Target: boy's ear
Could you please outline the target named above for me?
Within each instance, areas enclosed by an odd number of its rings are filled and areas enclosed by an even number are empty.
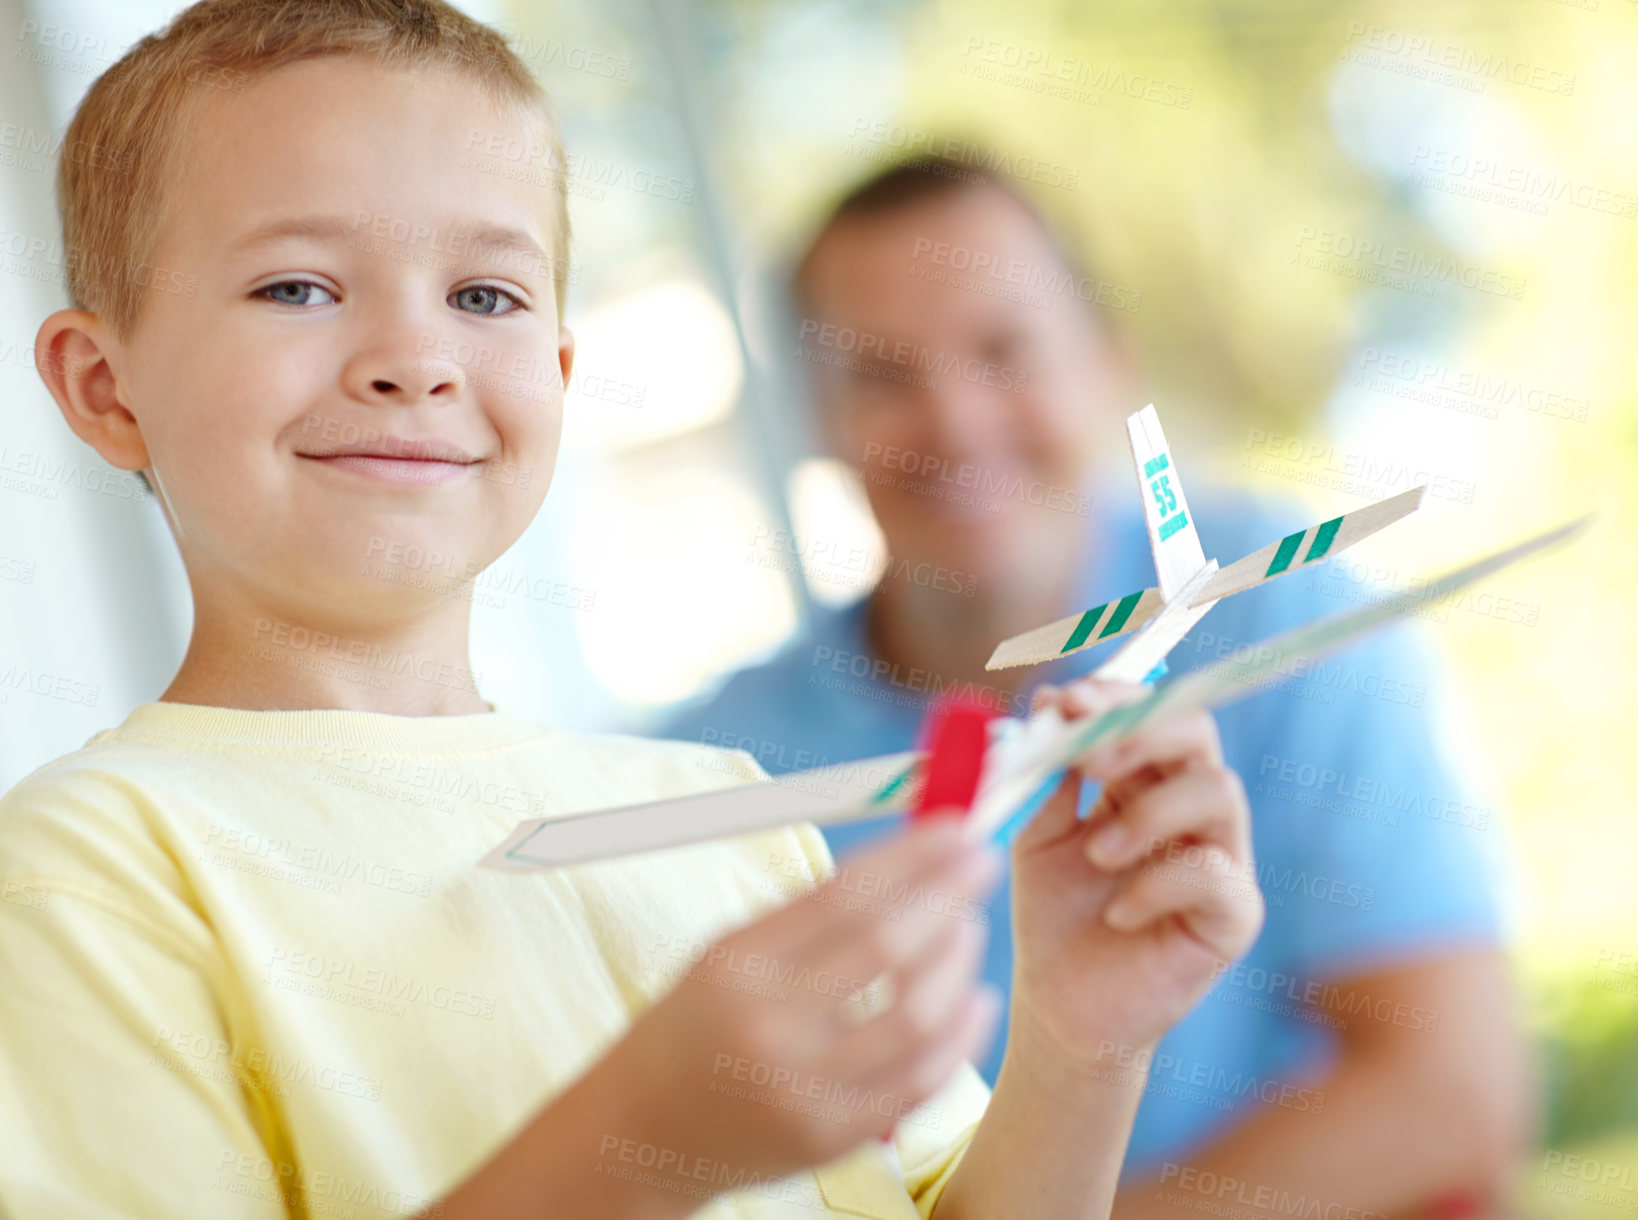
[[[80,310],[60,310],[47,317],[37,333],[34,350],[36,368],[70,428],[116,469],[141,470],[151,465],[138,422],[120,398],[116,377],[104,348],[104,329],[95,315]]]
[[[566,390],[569,383],[575,351],[575,344],[573,335],[567,328],[560,326],[558,351],[563,384]]]

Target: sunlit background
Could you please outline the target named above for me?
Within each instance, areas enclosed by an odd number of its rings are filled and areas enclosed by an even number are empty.
[[[1457,607],[1434,626],[1466,708],[1457,730],[1510,828],[1518,868],[1516,948],[1550,1075],[1543,1146],[1638,1170],[1638,975],[1611,965],[1638,950],[1638,712],[1634,709],[1635,476],[1638,458],[1638,4],[1630,0],[1468,0],[1462,3],[954,0],[943,3],[470,0],[464,9],[509,31],[564,113],[575,242],[568,320],[579,342],[562,462],[536,526],[477,585],[473,663],[487,697],[515,713],[582,728],[631,728],[781,643],[816,601],[847,601],[869,585],[871,566],[801,565],[787,531],[882,549],[854,484],[812,448],[781,288],[792,252],[838,194],[880,165],[950,136],[1057,167],[1058,184],[1036,190],[1042,205],[1139,304],[1119,318],[1141,351],[1181,464],[1311,504],[1317,518],[1433,472],[1442,480],[1419,524],[1362,545],[1350,578],[1365,594],[1593,508],[1601,515],[1578,550],[1506,576],[1498,592],[1533,610],[1524,621]],[[0,236],[8,274],[0,279],[0,786],[73,747],[162,690],[182,656],[191,617],[181,568],[158,513],[68,434],[30,363],[37,322],[64,302],[54,244],[50,144],[95,74],[182,5],[141,0],[3,1],[9,47],[0,83]],[[1553,1191],[1537,1160],[1518,1187],[1531,1213],[1611,1215],[1624,1206]]]

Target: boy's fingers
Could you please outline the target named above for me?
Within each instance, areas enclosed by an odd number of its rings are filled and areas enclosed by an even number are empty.
[[[1065,835],[1078,833],[1082,825],[1078,815],[1081,790],[1080,777],[1072,770],[1066,770],[1048,797],[1014,841],[1014,852],[1027,852],[1058,841]]]
[[[1214,719],[1203,709],[1196,709],[1163,716],[1124,740],[1108,745],[1095,746],[1077,759],[1076,765],[1087,777],[1108,781],[1149,764],[1165,769],[1168,764],[1201,764],[1216,766],[1222,762],[1221,742]]]
[[[950,1014],[972,987],[982,964],[986,939],[981,928],[972,922],[954,921],[938,931],[926,950],[887,977],[893,1000],[891,1006],[860,1024],[855,1024],[836,1049],[837,1061],[849,1063],[860,1078],[887,1071],[892,1064],[917,1053],[949,1023]]]
[[[1147,696],[1149,692],[1145,686],[1088,676],[1078,679],[1064,687],[1061,694],[1060,707],[1066,717],[1099,715],[1121,705],[1137,701]]]
[[[893,889],[883,883],[888,877],[903,883],[922,878],[954,858],[972,851],[956,819],[931,818],[838,861],[836,875],[733,935],[755,943],[758,951],[790,958],[813,951],[815,941],[824,938],[849,915],[849,905],[879,907],[888,901],[865,891],[886,890],[890,899]]]
[[[1000,881],[1005,859],[994,846],[973,844],[964,853],[942,862],[942,867],[890,887],[899,894],[880,893],[839,913],[838,919],[827,923],[820,936],[798,951],[801,958],[844,978],[869,979],[901,969],[938,940],[952,922],[971,922],[985,895]]]
[[[1199,845],[1185,850],[1177,860],[1150,861],[1113,895],[1103,914],[1104,922],[1119,932],[1136,932],[1169,917],[1179,916],[1193,938],[1226,960],[1239,956],[1250,944],[1263,920],[1263,902],[1254,877],[1245,875],[1249,870],[1237,866],[1233,856],[1217,846]]]
[[[1247,853],[1246,795],[1238,775],[1225,767],[1193,768],[1144,789],[1121,802],[1117,814],[1099,818],[1087,828],[1086,857],[1101,869],[1113,872],[1130,866],[1172,840],[1184,838],[1219,847],[1236,857]]]
[[[992,986],[985,984],[967,991],[956,1003],[951,1003],[945,1027],[915,1053],[908,1054],[891,1064],[884,1072],[869,1079],[866,1084],[877,1097],[890,1096],[907,1110],[925,1101],[946,1084],[963,1061],[980,1058],[993,1038],[1003,1004],[1000,992]]]
[[[1075,680],[1062,687],[1043,685],[1036,690],[1032,700],[1031,713],[1036,714],[1048,707],[1056,707],[1065,718],[1099,715],[1120,705],[1141,699],[1148,693],[1148,689],[1139,685],[1097,678],[1089,675]]]

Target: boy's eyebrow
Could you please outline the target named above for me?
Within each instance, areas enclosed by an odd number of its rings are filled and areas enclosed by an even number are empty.
[[[315,240],[342,240],[361,235],[376,237],[370,226],[360,224],[357,219],[333,214],[281,218],[259,226],[232,242],[225,253],[232,256],[261,245],[288,238],[305,238]],[[440,240],[445,250],[498,251],[519,253],[539,260],[543,266],[549,262],[548,256],[536,240],[523,230],[507,225],[484,222],[460,228],[450,235],[431,230],[421,236]],[[378,235],[391,240],[397,225],[392,225],[388,232]]]

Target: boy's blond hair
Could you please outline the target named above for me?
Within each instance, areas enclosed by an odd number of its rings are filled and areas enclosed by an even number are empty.
[[[98,314],[122,341],[135,332],[147,283],[165,273],[148,268],[179,176],[177,154],[194,108],[218,89],[242,90],[248,82],[287,64],[335,55],[373,55],[384,67],[401,68],[443,65],[481,80],[498,104],[539,122],[555,197],[550,225],[551,267],[560,320],[565,303],[569,230],[563,179],[564,160],[557,121],[548,96],[502,35],[440,0],[200,0],[179,14],[164,31],[143,38],[95,81],[79,105],[63,141],[64,148],[98,153],[60,157],[56,181],[69,295],[75,308]]]

